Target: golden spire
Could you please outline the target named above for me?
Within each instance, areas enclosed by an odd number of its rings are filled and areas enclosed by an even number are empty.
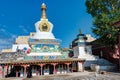
[[[44,19],[48,18],[46,16],[46,7],[45,3],[42,3],[41,10],[42,10],[42,14],[41,18]]]

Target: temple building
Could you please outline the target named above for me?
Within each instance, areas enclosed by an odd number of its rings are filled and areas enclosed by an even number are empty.
[[[40,21],[36,22],[35,25],[36,32],[34,32],[30,33],[30,36],[19,36],[16,40],[12,47],[11,52],[16,52],[13,54],[1,54],[6,57],[4,58],[9,58],[0,62],[1,68],[0,67],[1,71],[0,73],[4,79],[5,75],[7,77],[26,77],[30,70],[32,74],[32,76],[44,75],[55,74],[63,74],[73,72],[84,71],[84,66],[83,66],[85,59],[75,58],[70,58],[69,55],[69,49],[65,49],[60,47],[60,44],[62,41],[56,38],[52,32],[53,27],[54,27],[52,23],[47,19],[46,11],[47,9],[45,4],[43,3],[41,7],[42,14],[41,17]],[[14,58],[14,60],[11,60],[11,58]]]
[[[73,51],[73,58],[84,59],[85,59],[84,66],[85,69],[87,69],[85,70],[90,69],[94,71],[98,70],[99,71],[114,71],[116,69],[116,65],[112,63],[101,57],[94,55],[93,54],[93,47],[92,49],[93,45],[92,42],[96,40],[96,39],[92,37],[92,36],[87,34],[83,34],[81,30],[80,29],[78,36],[77,34],[77,38],[75,38],[72,42],[71,46],[70,47]],[[78,63],[78,67],[79,67],[82,65]]]
[[[91,42],[97,39],[93,38],[90,34],[83,34],[81,30],[79,30],[79,35],[78,33],[77,38],[75,38],[72,42],[70,46],[71,49],[73,49],[73,57],[76,58],[85,59],[86,60],[84,64],[84,67],[90,67],[92,63],[93,64],[98,58],[98,56],[96,56],[92,55],[92,47]],[[80,63],[79,66],[81,65]]]

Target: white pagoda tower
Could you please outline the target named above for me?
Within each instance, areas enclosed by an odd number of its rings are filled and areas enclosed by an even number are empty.
[[[41,20],[35,23],[36,32],[34,36],[33,35],[33,39],[55,39],[55,38],[52,32],[53,26],[54,25],[50,22],[48,20],[46,16],[46,5],[43,3],[41,7],[42,13]]]
[[[61,54],[61,50],[59,46],[59,45],[61,41],[55,38],[52,32],[53,26],[53,24],[52,23],[48,21],[46,14],[46,5],[43,3],[41,7],[42,13],[42,15],[40,21],[36,22],[35,25],[36,31],[34,35],[32,36],[34,37],[29,38],[29,41],[28,42],[31,48],[31,52],[25,56],[25,59],[29,60],[34,59],[41,60],[45,58],[50,59],[54,59],[59,57],[63,54]]]

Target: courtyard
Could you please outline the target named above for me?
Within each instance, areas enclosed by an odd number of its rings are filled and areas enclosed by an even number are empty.
[[[118,72],[108,72],[105,74],[101,74],[94,72],[90,72],[87,71],[83,72],[77,72],[64,74],[50,75],[38,76],[34,76],[31,78],[24,78],[26,77],[20,78],[10,78],[0,79],[3,80],[119,80],[120,78],[120,73]]]

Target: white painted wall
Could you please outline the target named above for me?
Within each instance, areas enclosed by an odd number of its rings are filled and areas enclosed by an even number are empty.
[[[94,64],[97,59],[99,59],[99,57],[97,56],[92,55],[92,52],[91,45],[86,46],[84,45],[80,46],[77,46],[73,48],[74,52],[74,57],[82,59],[85,59],[86,60],[84,64],[85,67],[90,67],[91,64]],[[79,62],[78,67],[81,68],[81,64]]]
[[[35,23],[36,32],[32,38],[35,39],[55,39],[55,38],[52,32],[53,26],[53,24],[52,23],[48,21],[48,19],[44,19],[47,20],[49,24],[50,24],[50,31],[46,32],[42,32],[39,30],[39,26],[42,21],[42,18],[41,20]]]
[[[16,52],[17,49],[22,49],[26,47],[26,48],[30,48],[28,44],[13,44],[12,47],[12,51],[15,52]]]
[[[78,58],[84,56],[86,54],[85,50],[85,46],[78,46],[79,50],[79,54]]]
[[[77,58],[78,58],[79,54],[79,50],[78,47],[74,47],[73,49],[74,57]]]
[[[78,71],[81,72],[83,71],[83,68],[82,63],[78,62]]]

